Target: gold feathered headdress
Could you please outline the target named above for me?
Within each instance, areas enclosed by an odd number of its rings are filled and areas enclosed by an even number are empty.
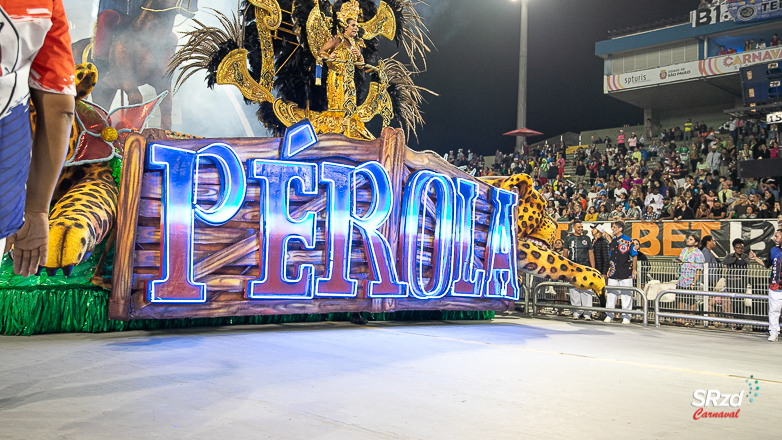
[[[341,24],[346,27],[349,19],[352,19],[357,21],[360,13],[360,6],[357,0],[351,0],[343,3],[340,9],[337,13],[337,17]]]

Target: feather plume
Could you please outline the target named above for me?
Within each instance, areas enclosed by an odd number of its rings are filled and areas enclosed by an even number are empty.
[[[438,97],[436,93],[428,89],[415,85],[412,76],[419,73],[417,70],[411,71],[402,63],[394,58],[396,55],[381,61],[384,72],[389,81],[388,92],[391,98],[394,112],[394,116],[405,130],[408,140],[411,131],[417,140],[417,135],[416,128],[425,124],[420,107],[421,103],[425,101],[423,94],[425,92]]]
[[[233,50],[243,47],[244,37],[244,26],[235,13],[230,18],[218,11],[211,9],[212,13],[219,21],[222,28],[207,26],[198,20],[192,19],[195,24],[193,29],[185,33],[187,41],[174,55],[168,65],[166,75],[173,78],[179,67],[174,84],[174,92],[178,91],[182,84],[194,74],[203,69],[207,72],[206,78],[208,87],[212,88],[216,82],[216,70],[223,58]]]
[[[261,121],[268,130],[275,136],[282,137],[286,131],[286,127],[277,117],[274,112],[273,104],[268,102],[261,102],[256,113],[256,115],[259,121]]]
[[[403,47],[408,57],[413,68],[418,70],[416,61],[419,56],[423,64],[423,69],[426,70],[426,53],[431,51],[430,46],[434,49],[434,45],[428,34],[428,30],[416,8],[419,5],[429,6],[425,2],[416,0],[383,0],[390,6],[394,13],[396,20],[396,33],[394,41],[398,47]]]

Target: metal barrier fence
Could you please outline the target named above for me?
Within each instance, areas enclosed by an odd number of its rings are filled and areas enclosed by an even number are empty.
[[[533,290],[533,304],[531,309],[531,315],[535,317],[538,307],[542,307],[558,309],[569,309],[589,311],[607,312],[619,314],[642,315],[644,327],[648,325],[648,302],[643,291],[635,287],[629,287],[611,286],[610,290],[634,292],[634,305],[639,298],[642,310],[630,310],[611,308],[596,307],[574,306],[570,304],[564,304],[548,303],[541,305],[538,304],[538,299],[542,290],[544,299],[546,294],[542,289],[551,287],[568,291],[565,295],[569,294],[569,290],[573,287],[569,284],[557,282],[538,282]],[[525,301],[525,305],[528,304],[528,297]],[[596,295],[592,294],[595,302]]]
[[[660,308],[655,306],[655,322],[659,321],[657,310],[663,310],[662,321],[690,325],[702,322],[705,327],[709,323],[729,323],[741,326],[745,325],[752,326],[747,330],[764,330],[767,324],[750,324],[737,321],[759,322],[768,318],[768,280],[770,271],[758,265],[752,264],[745,268],[738,268],[721,264],[705,264],[692,267],[697,274],[697,281],[688,285],[687,280],[682,278],[681,263],[672,259],[651,259],[647,262],[639,262],[636,287],[643,289],[655,304],[661,303]],[[649,287],[656,282],[661,284],[655,287]],[[720,319],[704,319],[708,317],[715,317]]]
[[[687,287],[680,286],[681,263],[671,258],[652,258],[647,262],[638,262],[638,274],[633,291],[640,294],[634,296],[633,315],[644,314],[644,322],[654,319],[657,326],[663,323],[674,323],[692,326],[701,323],[707,327],[711,322],[716,328],[720,324],[733,324],[735,329],[765,331],[768,326],[768,278],[771,271],[753,263],[746,268],[739,268],[718,264],[704,264],[698,267],[698,281]],[[548,281],[525,274],[520,274],[520,283],[524,296],[523,301],[518,303],[526,313],[535,316],[540,309],[605,311],[624,314],[624,310],[571,306],[569,298],[569,284]],[[660,283],[655,289],[649,285]],[[597,301],[597,296],[593,294],[593,301]]]
[[[529,287],[526,278],[529,278],[524,274],[519,280],[519,284],[524,296],[523,295],[524,303],[524,312],[526,313],[529,309]]]
[[[757,299],[764,299],[768,301],[768,295],[755,295],[702,291],[679,290],[673,289],[663,291],[654,299],[655,321],[655,327],[660,328],[660,318],[665,317],[679,319],[691,319],[692,315],[687,314],[664,312],[660,311],[660,302],[663,297],[671,294],[676,295],[680,294],[693,295],[712,298],[715,297],[731,299],[739,298],[756,300]],[[770,323],[761,321],[742,319],[737,319],[703,315],[696,319],[706,322],[718,322],[745,325],[763,327],[768,327]]]

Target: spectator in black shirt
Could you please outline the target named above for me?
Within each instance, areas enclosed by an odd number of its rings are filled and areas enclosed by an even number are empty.
[[[651,180],[656,182],[660,182],[662,178],[662,170],[663,166],[662,165],[658,165],[658,167],[652,172],[651,176]]]
[[[728,293],[745,293],[748,282],[748,272],[749,258],[744,252],[744,241],[741,239],[735,239],[732,244],[734,252],[726,256],[721,263],[726,267],[727,289]],[[737,306],[736,309],[742,304],[737,301],[730,299],[725,299],[732,302]],[[738,325],[736,328],[739,329]]]
[[[677,221],[684,220],[694,220],[694,213],[692,209],[688,206],[685,203],[682,199],[679,199],[675,208],[673,216],[673,220]]]
[[[651,269],[651,265],[649,261],[647,256],[641,251],[640,241],[634,238],[633,243],[638,253],[637,258],[637,262],[638,260],[641,264],[642,275],[638,275],[643,282],[647,278],[644,276],[649,274]]]
[[[563,180],[559,188],[559,189],[562,193],[566,194],[568,198],[572,198],[574,194],[574,189],[570,186],[568,181],[567,180]]]
[[[608,177],[609,172],[609,168],[605,161],[602,161],[598,167],[597,173],[599,177],[604,179]]]
[[[707,174],[705,182],[701,185],[704,194],[709,194],[710,191],[715,191],[715,194],[718,186],[717,182],[714,181],[711,174]]]
[[[775,202],[776,204],[776,198],[773,194],[770,189],[765,189],[763,195],[764,202],[768,205],[769,208],[773,208],[774,204]]]
[[[584,182],[586,175],[586,166],[585,166],[583,161],[578,161],[577,163],[575,172],[576,176],[576,184]]]
[[[595,262],[592,241],[583,232],[583,223],[579,220],[573,221],[573,233],[565,238],[564,245],[563,256],[580,265],[590,267],[595,267]],[[570,295],[571,305],[577,306],[592,307],[592,292],[588,290],[582,290],[570,288]],[[591,311],[576,310],[573,314],[573,319],[578,319],[583,313],[585,320],[591,320]]]
[[[581,206],[580,202],[576,201],[573,205],[573,208],[571,214],[571,218],[576,221],[580,223],[580,222],[585,220],[586,213],[582,208],[582,204]]]
[[[514,174],[519,174],[523,173],[523,168],[522,170],[521,165],[518,158],[514,158],[513,164],[511,169],[511,173]]]
[[[711,209],[711,219],[718,220],[726,218],[727,212],[726,208],[722,204],[719,200],[715,200]]]
[[[775,217],[772,212],[769,208],[767,203],[763,201],[760,205],[760,209],[757,214],[757,218],[762,219],[771,219]]]

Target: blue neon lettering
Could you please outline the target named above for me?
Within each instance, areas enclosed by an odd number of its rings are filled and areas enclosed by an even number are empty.
[[[288,244],[291,240],[298,240],[305,250],[315,250],[316,212],[307,211],[302,218],[294,220],[290,216],[289,194],[294,185],[298,195],[318,195],[318,172],[317,165],[312,163],[254,159],[250,161],[248,173],[250,177],[260,182],[263,202],[261,209],[261,237],[259,278],[247,282],[246,297],[250,299],[311,299],[314,294],[314,266],[310,264],[294,264],[295,278],[289,278],[286,273]]]
[[[378,162],[373,161],[364,163],[355,169],[352,175],[351,184],[354,190],[351,216],[353,224],[361,233],[370,268],[370,278],[365,283],[365,293],[367,298],[402,298],[408,296],[406,283],[400,281],[393,260],[393,256],[388,242],[378,230],[385,223],[390,215],[392,206],[392,190],[390,180],[386,171]],[[367,178],[372,194],[372,201],[368,210],[363,216],[359,215],[356,192],[358,185],[353,184],[359,179],[359,175]]]
[[[194,223],[193,194],[194,190],[193,171],[197,157],[195,152],[153,143],[148,149],[147,168],[151,170],[162,170],[161,228],[160,279],[147,281],[148,301],[155,303],[201,303],[206,301],[206,284],[193,281],[193,238]]]
[[[327,194],[328,202],[326,206],[327,229],[326,244],[326,267],[323,277],[317,277],[315,295],[319,297],[356,297],[358,282],[350,278],[352,221],[351,214],[351,179],[355,167],[333,163],[325,162],[321,165],[321,182],[327,185]]]
[[[403,197],[402,220],[402,252],[400,263],[403,269],[403,280],[408,284],[411,294],[417,299],[434,299],[441,298],[450,292],[453,278],[454,228],[453,204],[455,192],[452,180],[447,176],[426,170],[415,172],[408,180]],[[426,206],[424,200],[429,200],[428,193],[430,188],[434,190],[436,197],[433,215],[435,222],[431,261],[432,273],[428,283],[424,283],[424,262],[423,258],[426,216],[421,216]]]
[[[318,140],[314,129],[309,121],[306,119],[296,124],[287,128],[282,141],[281,155],[281,159],[286,160],[292,157],[314,145],[317,144]]]
[[[454,279],[452,295],[466,297],[481,297],[485,271],[475,267],[474,261],[477,261],[475,254],[474,225],[474,218],[476,211],[477,193],[478,187],[477,183],[462,179],[457,177],[456,182],[457,187],[456,230],[456,261],[454,269]]]
[[[490,226],[485,251],[485,260],[484,265],[487,276],[484,289],[485,297],[518,300],[519,296],[519,289],[517,277],[517,265],[515,239],[516,233],[513,213],[518,201],[515,193],[494,187],[491,191],[491,202],[492,208]]]
[[[459,297],[518,299],[520,291],[517,278],[514,209],[518,203],[516,194],[500,189],[490,190],[491,212],[483,265],[477,260],[474,234],[478,184],[467,179],[453,178],[427,170],[418,171],[409,177],[403,194],[398,265],[387,240],[379,231],[390,216],[393,200],[391,184],[386,170],[377,162],[368,162],[356,167],[328,162],[316,163],[256,159],[248,161],[247,175],[236,152],[226,143],[213,143],[194,152],[155,143],[148,147],[147,169],[162,171],[160,277],[147,282],[146,290],[149,301],[160,303],[201,303],[207,300],[206,284],[193,280],[195,220],[199,220],[211,226],[219,226],[231,220],[242,209],[247,191],[247,176],[260,183],[260,237],[258,278],[247,282],[245,295],[249,299],[311,299],[315,297],[353,298],[358,296],[359,280],[350,277],[353,230],[354,225],[362,237],[370,273],[364,286],[365,298],[402,298],[410,296],[425,300],[441,298],[448,294]],[[299,242],[303,250],[315,250],[317,214],[309,210],[294,220],[290,211],[290,190],[304,196],[318,196],[319,183],[327,188],[325,243],[325,271],[316,279],[313,265],[288,262],[289,245],[292,240]],[[216,201],[210,206],[198,200],[198,187],[204,161],[211,161],[219,174],[221,185]],[[312,141],[307,134],[290,132],[288,152]],[[372,196],[369,209],[359,209],[357,193],[360,187],[368,187]],[[424,252],[431,244],[431,261],[424,260]],[[427,226],[427,208],[433,214],[434,222]],[[426,236],[427,227],[435,230],[430,240]]]
[[[221,143],[215,143],[199,149],[196,153],[196,167],[195,190],[196,203],[194,207],[196,218],[212,226],[219,226],[231,220],[240,210],[245,200],[247,185],[243,166],[235,151],[228,145]],[[212,159],[217,166],[221,184],[221,188],[218,201],[212,207],[205,209],[198,204],[197,199],[201,158]]]

